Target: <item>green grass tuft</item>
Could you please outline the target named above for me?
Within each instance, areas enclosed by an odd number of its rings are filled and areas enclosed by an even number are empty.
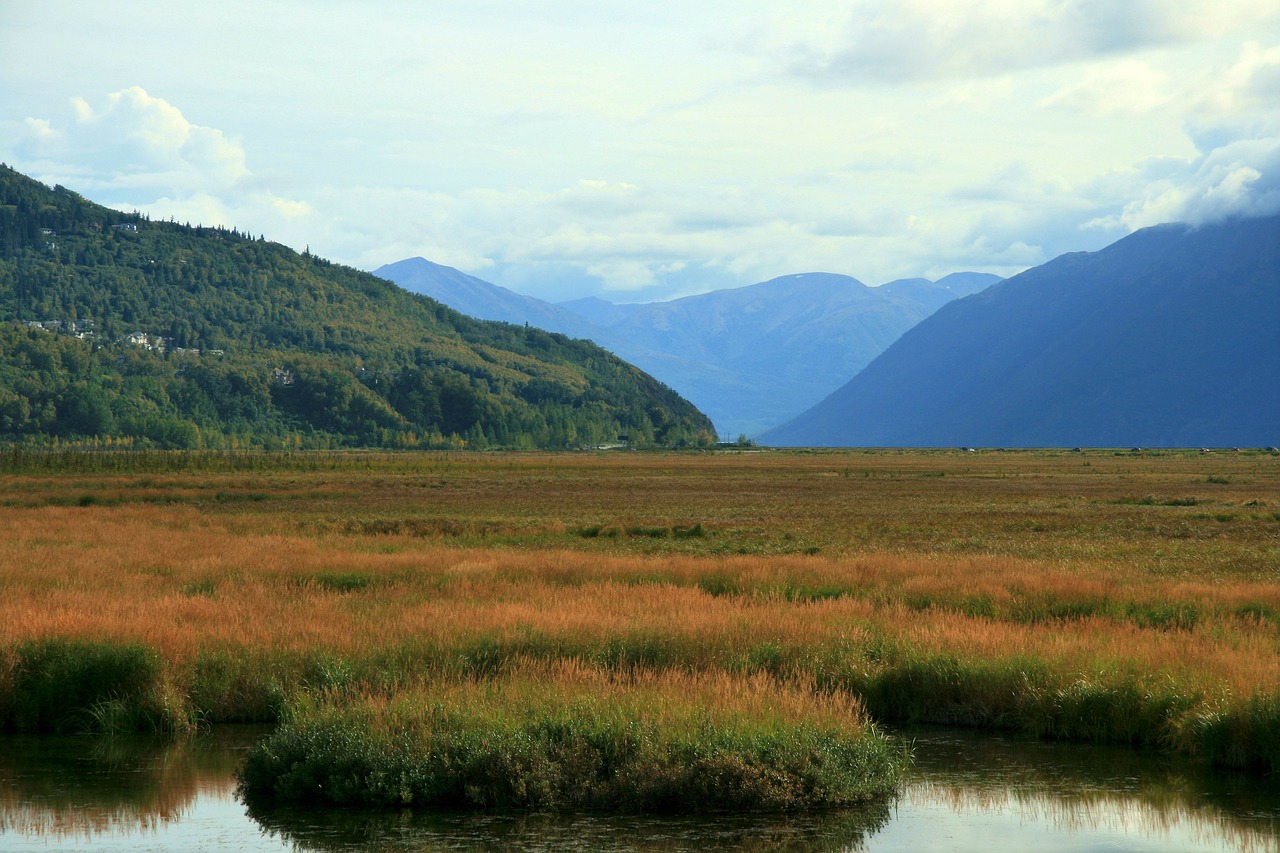
[[[239,774],[240,791],[248,803],[290,802],[381,807],[462,807],[639,812],[700,812],[722,810],[782,811],[837,807],[882,800],[896,792],[902,757],[857,718],[838,719],[819,710],[813,723],[757,709],[723,711],[676,693],[660,693],[604,680],[565,693],[563,683],[547,690],[518,678],[496,683],[473,683],[440,691],[427,688],[393,698],[329,696],[295,705],[284,724],[249,755]]]
[[[172,707],[161,679],[161,660],[153,651],[137,643],[118,643],[54,638],[20,643],[13,652],[14,666],[9,678],[9,689],[0,691],[0,729],[23,732],[111,731],[134,730],[171,730],[185,727],[184,708]]]

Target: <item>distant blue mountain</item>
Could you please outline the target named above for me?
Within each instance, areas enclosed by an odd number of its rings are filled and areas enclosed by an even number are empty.
[[[594,324],[601,326],[613,326],[646,309],[647,305],[634,303],[617,304],[592,296],[556,303],[556,304],[581,316]]]
[[[983,273],[961,272],[950,274],[935,282],[922,278],[903,279],[892,281],[880,286],[882,291],[919,302],[931,311],[935,311],[947,302],[979,292],[999,280],[999,277]]]
[[[593,297],[555,305],[520,294],[416,257],[380,268],[373,273],[479,318],[522,323],[591,340],[636,365],[683,395],[711,417],[722,437],[753,436],[809,408],[856,373],[899,336],[943,304],[1000,280],[998,276],[975,273],[956,274],[936,283],[923,279],[904,280],[872,288],[848,276],[823,273],[790,275],[746,287],[722,290],[667,302],[617,305]]]
[[[521,325],[525,324],[546,330],[560,332],[578,338],[591,338],[595,326],[572,311],[532,297],[525,296],[454,269],[417,257],[382,266],[372,273],[377,276],[392,281],[406,290],[427,296],[477,319],[492,320]]]
[[[1098,252],[1069,254],[945,306],[904,335],[849,382],[808,411],[760,437],[769,444],[803,446],[1268,446],[1280,444],[1280,216],[1193,227],[1173,224],[1139,231]]]

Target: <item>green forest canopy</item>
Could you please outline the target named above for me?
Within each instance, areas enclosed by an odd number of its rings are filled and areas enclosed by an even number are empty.
[[[526,327],[476,320],[366,273],[233,230],[162,222],[96,205],[62,186],[52,188],[0,165],[0,439],[31,444],[73,441],[176,448],[457,447],[565,448],[627,443],[634,446],[699,447],[715,441],[711,422],[670,388],[589,342]]]

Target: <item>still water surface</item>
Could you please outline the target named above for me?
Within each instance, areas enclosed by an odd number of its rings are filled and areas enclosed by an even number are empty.
[[[898,733],[914,743],[915,765],[897,801],[862,811],[799,817],[776,816],[664,818],[422,813],[369,814],[330,810],[250,815],[235,796],[234,769],[263,730],[224,728],[188,743],[174,744],[147,740],[34,737],[0,738],[0,851],[151,851],[200,850],[261,851],[691,851],[995,851],[1280,851],[1280,782],[1255,776],[1193,773],[1173,762],[1122,750],[1039,743],[942,729]]]

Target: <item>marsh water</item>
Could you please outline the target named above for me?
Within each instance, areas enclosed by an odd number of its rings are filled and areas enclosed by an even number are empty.
[[[1124,750],[1035,742],[948,729],[923,729],[895,733],[912,747],[915,763],[897,800],[864,810],[803,816],[735,815],[654,818],[410,812],[375,814],[339,810],[250,813],[235,795],[234,771],[248,748],[266,732],[260,729],[223,728],[193,740],[177,743],[132,738],[0,737],[0,851],[127,850],[632,851],[983,851],[1033,848],[1042,853],[1061,851],[1280,851],[1280,782],[1252,775],[1196,772],[1176,761]]]

